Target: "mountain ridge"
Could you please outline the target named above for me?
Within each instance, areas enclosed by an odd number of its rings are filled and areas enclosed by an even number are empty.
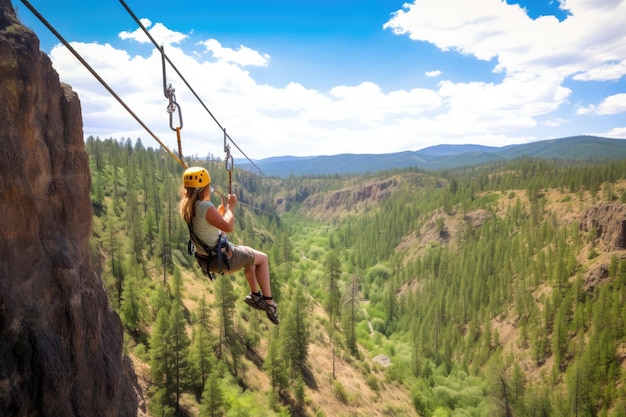
[[[541,158],[582,160],[597,159],[601,160],[626,158],[626,140],[584,135],[555,139],[551,139],[524,144],[496,147],[471,144],[459,145],[436,145],[416,151],[406,151],[384,154],[356,154],[350,153],[301,157],[293,156],[272,157],[254,161],[254,167],[248,160],[237,160],[238,167],[255,172],[261,170],[265,175],[281,177],[311,175],[328,175],[361,174],[414,167],[430,171],[448,169],[513,159],[525,156]]]

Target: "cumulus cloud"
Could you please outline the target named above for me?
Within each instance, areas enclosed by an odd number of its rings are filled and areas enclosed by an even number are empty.
[[[142,24],[159,45],[164,45],[168,46],[174,44],[179,44],[183,41],[188,38],[188,36],[179,32],[172,31],[166,27],[161,23],[156,23],[151,29],[152,23],[149,19],[139,19]],[[151,41],[141,28],[139,28],[131,32],[125,31],[120,32],[119,37],[123,40],[133,40],[140,43],[150,43]]]
[[[484,61],[497,60],[494,70],[510,73],[527,72],[536,74],[549,72],[564,78],[583,72],[590,79],[596,79],[589,73],[592,69],[622,61],[626,53],[626,24],[610,16],[626,15],[626,1],[604,2],[601,8],[596,0],[567,1],[566,5],[573,15],[561,22],[553,16],[543,16],[532,20],[520,6],[508,4],[500,0],[416,0],[412,3],[407,3],[383,26],[400,35],[408,35],[411,39],[430,43],[445,51],[452,49]],[[625,73],[621,66],[613,66],[612,71]]]
[[[398,35],[407,36],[413,40],[432,44],[444,51],[453,50],[476,59],[494,63],[493,72],[505,75],[500,83],[488,83],[479,81],[459,83],[449,80],[441,81],[439,92],[449,110],[441,119],[458,126],[468,135],[477,130],[512,132],[537,126],[537,118],[555,112],[569,101],[573,92],[563,84],[570,78],[579,81],[596,81],[617,80],[626,75],[626,26],[610,16],[626,15],[626,2],[615,0],[603,3],[601,8],[596,0],[567,1],[563,6],[572,12],[562,23],[552,15],[531,19],[523,8],[498,0],[416,0],[406,4],[383,26]],[[623,98],[619,95],[608,98],[599,105],[580,108],[576,114],[613,114],[623,111]],[[559,126],[563,118],[553,117],[543,126]]]
[[[199,43],[205,47],[208,52],[212,53],[213,57],[220,61],[237,64],[243,66],[260,66],[264,67],[268,65],[270,58],[269,54],[264,54],[242,45],[236,50],[222,46],[218,40],[214,39],[209,39]]]
[[[573,76],[573,80],[584,81],[603,81],[618,80],[626,75],[626,59],[618,62],[608,62],[580,73]]]
[[[442,73],[442,71],[440,70],[431,70],[433,71],[428,71],[424,74],[428,77],[437,77],[441,75]]]
[[[410,87],[385,90],[371,80],[358,80],[350,85],[336,85],[323,92],[291,80],[286,80],[279,86],[257,81],[252,70],[271,70],[272,62],[268,54],[245,45],[230,48],[215,38],[190,41],[194,32],[186,34],[170,30],[162,24],[142,21],[156,40],[167,46],[166,52],[230,136],[253,158],[277,155],[314,155],[350,152],[377,153],[416,149],[441,143],[472,143],[504,145],[542,139],[533,132],[574,123],[571,112],[564,116],[558,112],[571,102],[575,93],[566,81],[596,82],[621,80],[626,72],[626,25],[613,17],[626,15],[626,1],[569,0],[566,4],[571,13],[563,22],[549,15],[532,20],[523,9],[500,0],[414,0],[395,13],[383,28],[398,35],[434,45],[442,51],[453,51],[492,64],[490,79],[476,75],[470,81],[454,79],[453,71],[432,70],[424,73],[426,77],[438,78],[435,88]],[[175,143],[169,124],[162,84],[161,54],[153,48],[147,56],[131,55],[123,45],[72,43],[81,54],[156,133],[167,143]],[[57,46],[51,52],[52,59],[62,78],[77,90],[82,101],[85,135],[146,138],[146,133],[64,48]],[[182,132],[185,154],[221,154],[223,133],[175,74],[170,71],[168,81],[175,87],[185,123]],[[585,103],[576,110],[576,116],[615,115],[626,111],[626,94],[614,94],[597,103]],[[150,42],[142,30],[119,33],[120,40],[145,44]],[[624,128],[607,129],[613,137],[626,136]]]
[[[323,153],[395,151],[414,147],[413,134],[425,122],[415,117],[441,108],[442,101],[437,92],[420,88],[383,92],[376,83],[366,82],[353,86],[338,86],[325,93],[292,82],[282,88],[257,83],[243,67],[242,60],[232,64],[229,59],[216,62],[198,60],[197,56],[185,53],[180,47],[172,46],[167,50],[168,55],[184,73],[185,77],[228,133],[246,152],[256,158],[279,154],[297,154],[310,155]],[[134,56],[108,45],[73,43],[74,48],[89,62],[135,113],[172,149],[176,147],[166,111],[167,102],[162,93],[161,55],[156,49],[148,57]],[[64,47],[56,46],[51,53],[54,65],[66,77],[70,78],[82,101],[85,135],[134,139],[148,136],[141,126],[107,93]],[[177,100],[181,107],[184,123],[181,133],[184,145],[183,154],[221,154],[223,133],[174,73],[169,80],[175,88]],[[391,137],[396,140],[391,150],[381,139]]]
[[[577,114],[584,115],[594,114],[597,115],[611,115],[626,112],[626,93],[621,93],[619,94],[613,95],[606,98],[600,103],[596,106],[597,105],[590,105],[586,107],[582,107],[578,109]]]
[[[626,138],[626,126],[622,127],[617,127],[610,130],[610,131],[598,133],[596,135],[605,137],[618,138]]]
[[[568,121],[564,119],[558,118],[554,119],[550,119],[544,122],[544,123],[546,126],[555,127],[561,126],[567,123],[568,123]]]

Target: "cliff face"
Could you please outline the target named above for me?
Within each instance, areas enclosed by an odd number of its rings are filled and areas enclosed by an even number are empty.
[[[0,416],[133,416],[137,414],[138,394],[131,364],[122,354],[122,327],[118,315],[110,308],[102,282],[91,269],[89,258],[89,240],[91,233],[90,173],[83,139],[80,100],[68,85],[62,85],[47,56],[39,51],[39,42],[35,35],[19,23],[9,0],[0,0],[0,199]]]
[[[582,216],[580,227],[583,232],[588,233],[593,229],[595,229],[598,242],[604,250],[609,251],[626,250],[626,205],[619,203],[615,203],[601,202],[588,209]]]

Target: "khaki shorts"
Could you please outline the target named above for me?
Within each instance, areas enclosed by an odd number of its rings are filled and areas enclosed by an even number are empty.
[[[230,270],[225,270],[220,272],[227,273],[233,273],[241,269],[244,269],[254,265],[254,253],[251,247],[243,246],[234,246],[232,256],[228,260]],[[208,266],[209,271],[219,273],[218,268],[218,260],[216,256]],[[222,268],[225,268],[224,264]]]

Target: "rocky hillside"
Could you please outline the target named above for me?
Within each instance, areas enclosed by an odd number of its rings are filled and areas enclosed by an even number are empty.
[[[404,173],[385,176],[378,176],[372,179],[357,177],[350,181],[346,181],[346,185],[338,189],[324,190],[319,190],[317,185],[310,186],[301,194],[307,197],[303,199],[299,214],[319,220],[344,216],[348,214],[362,213],[369,207],[375,207],[383,201],[402,189],[417,190],[429,187],[439,188],[446,182],[430,175],[415,173]],[[281,197],[281,201],[276,201],[276,206],[280,208],[283,202]]]
[[[39,50],[39,42],[35,35],[20,24],[9,0],[0,0],[0,119],[3,125],[0,135],[0,312],[0,415],[77,416],[136,416],[138,407],[138,393],[132,367],[122,352],[122,327],[119,318],[110,307],[101,280],[91,269],[89,258],[89,241],[91,234],[90,174],[83,139],[80,101],[70,87],[61,83],[48,57]]]

